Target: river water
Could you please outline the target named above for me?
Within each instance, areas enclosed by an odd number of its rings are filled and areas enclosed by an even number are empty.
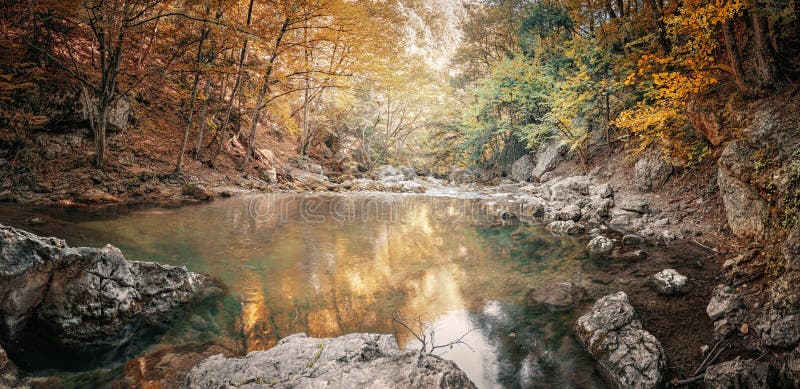
[[[110,243],[122,249],[127,258],[181,266],[218,277],[230,289],[227,296],[195,309],[152,343],[137,349],[128,358],[143,354],[160,344],[179,344],[225,338],[239,343],[247,351],[268,349],[286,335],[301,332],[317,337],[333,337],[352,332],[396,333],[400,347],[419,348],[419,342],[390,318],[396,314],[425,323],[436,331],[436,343],[444,344],[465,334],[464,344],[435,351],[456,362],[479,387],[603,387],[593,364],[569,331],[575,315],[527,306],[524,297],[529,290],[555,282],[581,282],[581,266],[588,261],[584,240],[554,236],[543,228],[494,219],[486,215],[474,200],[414,195],[306,195],[274,194],[231,198],[200,205],[177,208],[101,209],[0,206],[0,223],[66,239],[70,246],[100,246]],[[30,222],[38,217],[44,224]]]

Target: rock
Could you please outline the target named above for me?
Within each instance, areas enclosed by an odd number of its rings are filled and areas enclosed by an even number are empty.
[[[595,303],[590,312],[580,317],[577,321],[576,332],[588,351],[599,363],[617,385],[624,388],[656,388],[663,382],[666,365],[666,358],[660,342],[648,332],[642,329],[640,322],[634,318],[634,310],[623,291],[601,298]]]
[[[634,212],[642,214],[648,213],[650,212],[650,208],[649,204],[646,199],[636,196],[629,196],[617,201],[616,206],[618,208],[625,211]]]
[[[610,218],[608,222],[609,225],[618,229],[625,230],[637,230],[644,226],[641,213],[623,210],[616,207],[610,210]]]
[[[753,238],[758,239],[764,236],[769,215],[769,211],[767,203],[752,186],[747,183],[752,164],[749,159],[750,152],[747,147],[735,140],[726,146],[718,162],[718,174],[717,181],[723,200],[727,220],[732,232],[737,236],[743,238]]]
[[[635,180],[637,189],[643,192],[649,192],[656,189],[664,183],[672,172],[673,166],[668,162],[662,158],[662,156],[655,152],[648,152],[639,159],[635,165]]]
[[[536,289],[529,292],[527,297],[529,306],[543,305],[553,310],[561,310],[571,308],[576,304],[582,301],[586,296],[586,290],[578,286],[571,282],[560,282]]]
[[[798,346],[789,354],[783,367],[781,373],[787,387],[793,387],[795,388],[800,387],[800,346]]]
[[[526,154],[520,158],[512,164],[511,174],[511,178],[516,181],[521,182],[526,182],[530,181],[534,178],[533,171],[536,166],[530,155]]]
[[[40,237],[31,233],[0,225],[0,333],[0,337],[15,342],[27,337],[55,348],[69,351],[91,353],[100,350],[110,351],[129,341],[139,326],[161,325],[170,320],[182,306],[222,293],[219,286],[207,276],[190,272],[183,268],[147,262],[128,261],[117,248],[110,245],[100,249],[82,247],[71,248],[61,239]],[[35,332],[28,335],[28,328]]]
[[[571,220],[567,221],[554,221],[548,224],[547,229],[555,233],[562,234],[572,235],[579,234],[585,231],[585,227],[581,224],[579,224]]]
[[[800,270],[800,222],[795,222],[795,225],[787,237],[783,245],[782,250],[786,268],[792,270]]]
[[[9,359],[7,354],[5,350],[0,345],[0,388],[13,388],[17,387],[18,377],[18,372],[16,366]]]
[[[259,172],[260,177],[265,181],[272,184],[277,183],[277,170],[272,166],[270,167],[261,169]]]
[[[382,165],[374,169],[374,176],[378,179],[385,179],[388,177],[397,176],[401,174],[394,166],[388,165]]]
[[[557,212],[557,218],[560,220],[567,220],[578,221],[581,219],[582,213],[581,208],[575,204],[570,204]]]
[[[704,111],[700,109],[699,104],[693,101],[689,105],[687,112],[687,116],[694,129],[704,135],[713,146],[719,146],[726,139],[720,119],[714,111]]]
[[[775,281],[769,291],[769,299],[755,328],[759,331],[763,345],[788,349],[792,348],[800,342],[800,291],[797,287],[800,283],[800,272],[792,271],[784,274]]]
[[[536,154],[536,163],[531,173],[533,179],[541,181],[543,180],[543,175],[551,171],[563,160],[569,149],[568,145],[561,144],[560,141],[554,139],[542,144]]]
[[[673,269],[667,269],[655,274],[652,278],[652,283],[658,293],[666,295],[675,295],[682,294],[688,291],[688,278],[682,275]]]
[[[400,168],[400,173],[404,176],[405,180],[412,180],[417,177],[417,172],[415,171],[417,170],[412,167],[408,166],[405,166]]]
[[[393,335],[359,334],[350,334],[335,338],[312,338],[302,334],[296,334],[283,339],[274,347],[268,350],[251,352],[241,358],[228,358],[218,355],[208,358],[193,368],[187,376],[185,383],[186,388],[235,388],[244,386],[253,387],[299,388],[321,387],[340,388],[417,388],[424,387],[447,388],[475,388],[474,384],[453,362],[442,359],[437,356],[410,350],[400,350]]]
[[[588,251],[592,254],[597,255],[604,255],[609,253],[614,249],[614,244],[612,240],[604,236],[600,235],[590,240],[587,246]]]
[[[474,183],[477,179],[479,175],[474,170],[462,168],[453,168],[450,173],[448,177],[449,181],[455,184],[461,184]]]
[[[730,388],[745,389],[757,389],[773,387],[777,383],[776,375],[767,362],[761,362],[751,359],[743,360],[738,358],[734,360],[713,365],[708,368],[705,373],[704,382],[707,388],[712,389],[726,389]]]
[[[196,183],[187,183],[183,185],[182,193],[183,195],[191,198],[196,200],[205,202],[213,200],[216,194],[205,188],[202,184]]]
[[[622,240],[624,245],[629,246],[637,246],[643,244],[645,241],[642,237],[634,234],[626,234],[628,235],[624,235]]]
[[[614,196],[614,192],[609,183],[604,183],[590,188],[590,195],[597,196],[602,199],[610,198]]]
[[[319,164],[314,162],[308,161],[302,161],[298,163],[298,166],[301,170],[318,175],[324,175],[323,167]]]
[[[743,297],[733,289],[725,285],[718,285],[714,290],[706,311],[708,315],[714,323],[714,327],[713,331],[716,339],[720,340],[736,332],[744,320],[744,311],[745,306]]]

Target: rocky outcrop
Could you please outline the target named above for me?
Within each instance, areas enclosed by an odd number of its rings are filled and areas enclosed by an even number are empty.
[[[686,293],[688,290],[688,278],[682,275],[673,269],[666,269],[655,274],[652,278],[652,284],[657,292],[664,295],[677,295]]]
[[[186,377],[185,387],[193,389],[255,387],[294,388],[324,387],[337,388],[475,388],[474,384],[453,362],[442,359],[437,356],[410,350],[400,350],[393,335],[351,334],[335,338],[312,338],[300,333],[283,339],[274,347],[268,350],[251,352],[242,358],[228,358],[218,355],[208,358],[193,368]]]
[[[190,272],[186,268],[126,260],[119,249],[109,245],[103,248],[69,247],[62,239],[42,237],[10,227],[0,226],[0,336],[13,343],[31,334],[39,341],[56,349],[91,353],[97,350],[110,350],[128,342],[138,329],[167,322],[182,306],[222,292],[217,284],[207,276]]]
[[[544,174],[551,171],[562,161],[569,150],[568,146],[560,143],[560,141],[553,139],[541,145],[536,154],[536,162],[531,173],[531,179],[541,181]]]
[[[614,249],[614,244],[612,240],[604,236],[600,235],[595,237],[588,242],[587,248],[590,253],[594,255],[604,255],[609,253]]]
[[[740,326],[744,321],[744,299],[740,294],[730,287],[725,285],[718,285],[714,290],[706,311],[713,322],[713,331],[716,339],[723,339],[739,330]]]
[[[635,181],[637,189],[643,192],[649,192],[656,189],[664,183],[672,172],[673,166],[660,155],[655,152],[648,152],[639,159],[635,165]]]
[[[743,360],[738,358],[734,360],[713,365],[708,368],[705,373],[704,382],[707,388],[712,389],[727,389],[731,388],[744,389],[758,389],[774,387],[777,382],[777,376],[771,367],[767,362],[761,362],[751,359]]]
[[[595,303],[590,312],[578,319],[576,329],[578,335],[590,354],[598,361],[617,386],[625,388],[656,388],[663,382],[666,365],[666,358],[660,342],[648,332],[642,329],[641,323],[635,319],[635,312],[624,292],[619,292],[602,298]]]
[[[534,178],[533,171],[535,169],[536,165],[531,158],[531,156],[526,154],[520,158],[512,164],[511,174],[511,178],[516,181],[521,182],[526,182],[530,181]]]
[[[800,291],[797,286],[800,282],[800,272],[792,271],[781,276],[778,280],[774,281],[769,293],[769,299],[757,324],[757,329],[760,334],[762,343],[766,346],[790,349],[797,345],[800,340]]]
[[[735,141],[726,146],[718,162],[718,174],[717,181],[723,200],[727,220],[732,232],[739,237],[760,239],[765,235],[769,214],[768,204],[748,182],[748,178],[752,172],[754,164],[750,161],[751,149],[740,141]]]

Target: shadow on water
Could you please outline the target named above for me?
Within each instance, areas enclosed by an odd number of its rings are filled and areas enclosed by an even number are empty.
[[[301,331],[317,337],[332,337],[354,332],[394,333],[390,317],[395,311],[411,317],[423,317],[440,328],[438,336],[444,342],[474,328],[466,339],[475,351],[459,346],[444,351],[443,357],[455,361],[479,387],[603,387],[590,361],[571,334],[572,313],[548,311],[524,306],[524,296],[530,289],[555,282],[580,282],[581,265],[587,260],[583,241],[554,236],[540,227],[521,225],[488,217],[474,200],[402,195],[344,196],[275,195],[235,198],[175,209],[149,208],[116,211],[39,209],[7,206],[0,207],[0,222],[67,239],[68,244],[99,246],[111,243],[121,248],[128,258],[183,266],[218,277],[230,288],[226,297],[192,309],[158,335],[147,339],[116,358],[119,363],[163,345],[200,344],[217,339],[228,339],[240,353],[271,348],[281,338]],[[400,347],[415,347],[412,334],[398,333]],[[45,224],[29,225],[25,220],[41,217]]]

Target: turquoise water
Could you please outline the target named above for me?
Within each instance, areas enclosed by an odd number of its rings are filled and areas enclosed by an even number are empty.
[[[55,209],[12,206],[0,206],[0,223],[64,238],[71,245],[101,246],[110,243],[121,248],[128,258],[182,266],[220,278],[229,289],[228,295],[196,309],[148,346],[134,350],[133,355],[143,355],[160,344],[176,344],[225,338],[239,345],[243,352],[270,348],[282,337],[302,331],[316,337],[332,337],[351,332],[396,333],[401,347],[420,347],[411,333],[401,331],[391,318],[394,313],[423,321],[436,330],[437,341],[444,344],[466,333],[465,344],[436,351],[459,365],[479,387],[602,387],[592,363],[568,330],[575,319],[571,312],[552,312],[524,305],[527,291],[553,282],[580,281],[581,266],[588,260],[581,239],[553,236],[542,228],[495,220],[485,215],[475,201],[438,197],[399,195],[302,196],[289,194],[232,198],[201,205],[170,209],[158,208]],[[31,224],[31,218],[39,218],[44,224]]]

